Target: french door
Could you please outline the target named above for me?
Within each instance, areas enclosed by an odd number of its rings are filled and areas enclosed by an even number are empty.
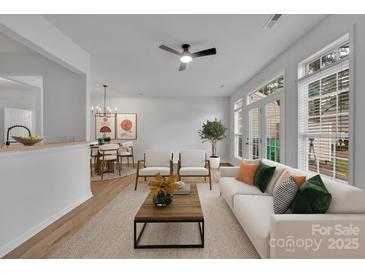
[[[244,158],[253,160],[255,159],[266,158],[278,162],[282,161],[282,156],[284,155],[282,143],[283,145],[283,118],[282,97],[279,93],[278,95],[269,96],[247,106],[245,116],[249,120],[246,124],[245,137],[246,138],[244,154]]]
[[[261,158],[262,144],[261,131],[262,133],[261,124],[261,108],[259,107],[255,107],[251,109],[250,109],[248,114],[249,124],[248,122],[249,127],[248,134],[248,146],[249,156],[248,158],[253,160]]]

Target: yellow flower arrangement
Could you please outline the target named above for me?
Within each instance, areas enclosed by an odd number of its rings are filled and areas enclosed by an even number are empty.
[[[168,177],[164,177],[160,175],[160,173],[159,173],[157,174],[156,175],[155,180],[149,184],[151,190],[154,194],[154,196],[159,197],[163,197],[167,196],[180,188],[180,186],[176,181],[177,176],[173,175]]]

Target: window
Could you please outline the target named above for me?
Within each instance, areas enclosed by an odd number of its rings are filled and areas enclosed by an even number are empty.
[[[254,159],[259,159],[261,156],[261,108],[257,107],[256,107],[249,110],[249,159],[256,160]]]
[[[299,127],[298,152],[298,162],[300,168],[332,177],[342,181],[348,181],[349,177],[349,132],[350,128],[349,119],[349,61],[343,58],[349,55],[349,43],[345,42],[326,50],[326,54],[320,54],[318,59],[304,64],[307,66],[306,75],[299,79],[298,84],[298,123]],[[318,60],[320,60],[320,70],[316,69],[318,66]],[[298,65],[303,66],[303,63]]]
[[[349,42],[345,42],[340,44],[340,46],[337,46],[331,49],[324,54],[321,54],[306,64],[306,70],[307,74],[311,74],[330,65],[334,64],[338,61],[343,59],[349,55]]]
[[[234,151],[235,157],[242,159],[243,145],[243,139],[242,141],[243,135],[243,115],[242,117],[243,100],[241,99],[234,104]]]
[[[283,88],[284,84],[284,76],[282,75],[270,82],[264,86],[253,92],[249,94],[248,99],[248,104],[255,102],[277,91],[282,88]]]
[[[268,103],[265,106],[265,122],[266,130],[265,128],[266,142],[266,158],[273,161],[280,162],[280,100],[276,100]]]

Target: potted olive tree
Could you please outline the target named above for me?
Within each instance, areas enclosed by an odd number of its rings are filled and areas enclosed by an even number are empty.
[[[212,153],[210,157],[210,164],[211,168],[219,168],[220,162],[220,158],[217,154],[216,150],[217,148],[217,142],[222,141],[226,138],[226,134],[227,128],[225,128],[222,122],[216,119],[214,121],[210,121],[208,120],[202,125],[202,129],[198,131],[200,137],[203,143],[207,141],[209,141],[211,144],[212,149]]]

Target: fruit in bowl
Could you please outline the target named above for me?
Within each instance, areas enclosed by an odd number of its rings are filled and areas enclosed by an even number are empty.
[[[31,146],[42,141],[43,139],[43,137],[39,136],[12,136],[13,139],[20,143],[21,143],[26,146]]]

